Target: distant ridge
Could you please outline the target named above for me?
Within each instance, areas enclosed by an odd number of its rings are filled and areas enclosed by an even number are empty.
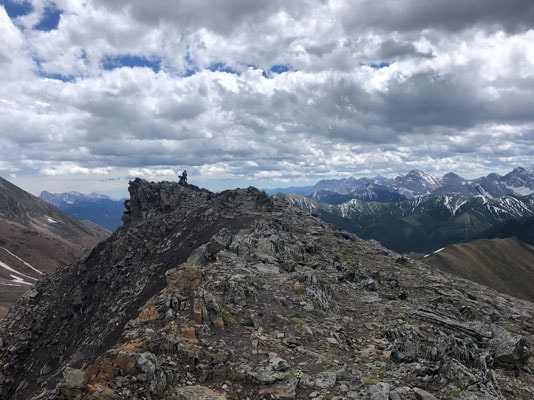
[[[491,198],[501,197],[506,195],[519,196],[526,196],[534,194],[534,167],[525,168],[519,166],[503,176],[493,173],[486,176],[474,179],[466,179],[453,172],[449,172],[441,177],[418,169],[413,170],[404,175],[399,175],[393,179],[380,176],[372,178],[365,177],[361,178],[348,178],[321,180],[311,187],[271,189],[266,192],[273,194],[280,193],[289,194],[300,194],[319,200],[328,202],[326,193],[329,192],[344,196],[345,200],[353,198],[368,201],[390,202],[401,201],[392,194],[406,198],[412,198],[430,195],[452,195],[468,198],[481,195]],[[381,196],[379,192],[362,197],[361,191],[367,187],[371,189],[375,186],[384,190],[388,189],[389,195]],[[321,198],[317,197],[314,193],[321,193]],[[338,197],[333,197],[334,202],[338,202]]]
[[[498,224],[479,234],[476,238],[484,239],[497,238],[504,238],[515,237],[524,242],[534,245],[534,217],[526,217],[524,218],[508,220]]]
[[[116,200],[112,199],[105,195],[94,193],[87,195],[74,191],[62,193],[51,193],[47,191],[42,191],[39,197],[43,200],[53,205],[67,214],[79,220],[88,220],[110,231],[113,231],[122,224],[121,218],[124,210],[124,199]]]

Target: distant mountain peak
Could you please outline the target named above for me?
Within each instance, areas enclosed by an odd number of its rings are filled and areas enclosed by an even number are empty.
[[[321,189],[323,198],[328,197],[326,191],[330,191],[346,196],[356,193],[365,186],[374,183],[382,185],[391,190],[397,191],[398,195],[413,198],[432,194],[459,195],[466,197],[472,197],[480,194],[488,197],[495,198],[505,195],[527,196],[534,193],[534,167],[525,168],[519,166],[504,176],[494,173],[489,174],[484,177],[468,180],[453,172],[447,173],[441,177],[434,174],[428,173],[421,169],[412,169],[408,173],[399,175],[392,179],[376,177],[372,178],[361,178],[355,179],[349,178],[321,180],[306,193],[310,194]],[[339,197],[331,196],[336,198],[336,203]],[[284,193],[292,193],[288,191]]]

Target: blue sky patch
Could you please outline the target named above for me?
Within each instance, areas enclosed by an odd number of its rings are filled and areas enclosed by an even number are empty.
[[[14,2],[10,0],[6,0],[0,2],[4,7],[8,15],[12,19],[24,15],[26,15],[33,11],[33,8],[30,2],[26,1],[19,3]]]
[[[224,72],[234,74],[238,74],[238,72],[227,65],[223,63],[214,63],[209,66],[208,67],[209,70],[213,72]]]
[[[389,67],[392,63],[393,62],[382,61],[384,62],[374,63],[369,64],[370,67],[374,69],[380,69]]]
[[[55,73],[48,73],[41,71],[38,74],[40,77],[49,79],[58,80],[64,82],[73,82],[76,80],[74,76],[70,75],[66,75]]]
[[[275,74],[280,74],[286,72],[287,72],[291,69],[290,66],[282,64],[276,64],[278,65],[273,65],[270,69],[271,72]]]
[[[101,67],[107,70],[111,70],[124,67],[143,67],[152,69],[156,73],[161,70],[161,60],[158,58],[150,58],[139,56],[127,54],[127,55],[112,56],[104,57],[101,61]]]
[[[272,78],[273,75],[281,74],[289,71],[293,69],[291,67],[290,65],[280,64],[275,64],[268,70],[263,70],[262,74],[264,78]]]
[[[35,27],[36,30],[46,31],[50,31],[58,28],[59,20],[60,20],[61,12],[59,9],[50,7],[45,8],[43,16],[41,20]]]

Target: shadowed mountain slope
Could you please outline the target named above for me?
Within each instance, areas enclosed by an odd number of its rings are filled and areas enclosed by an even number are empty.
[[[81,222],[69,217],[52,206],[12,184],[6,180],[0,179],[0,315],[5,314],[6,309],[16,301],[35,281],[46,273],[53,272],[59,265],[71,263],[84,252],[109,235],[107,231],[91,223]]]
[[[534,302],[534,247],[515,238],[508,238],[504,239],[482,239],[466,243],[450,245],[424,259],[425,262],[444,271],[490,287],[503,293]]]
[[[526,243],[534,245],[534,217],[515,219],[503,222],[494,226],[478,235],[477,239],[488,238],[501,238],[516,237]]]
[[[192,186],[166,182],[152,183],[137,178],[129,184],[130,198],[123,225],[82,260],[59,269],[56,274],[39,281],[34,288],[0,324],[0,397],[14,399],[189,399],[358,398],[415,400],[424,398],[501,399],[531,398],[534,393],[533,366],[530,354],[534,330],[534,306],[397,255],[374,243],[369,243],[252,188],[214,193]]]

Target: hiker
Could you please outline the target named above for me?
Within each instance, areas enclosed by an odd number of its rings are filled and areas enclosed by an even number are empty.
[[[188,171],[184,170],[179,178],[179,184],[183,185],[187,185],[187,172]]]

